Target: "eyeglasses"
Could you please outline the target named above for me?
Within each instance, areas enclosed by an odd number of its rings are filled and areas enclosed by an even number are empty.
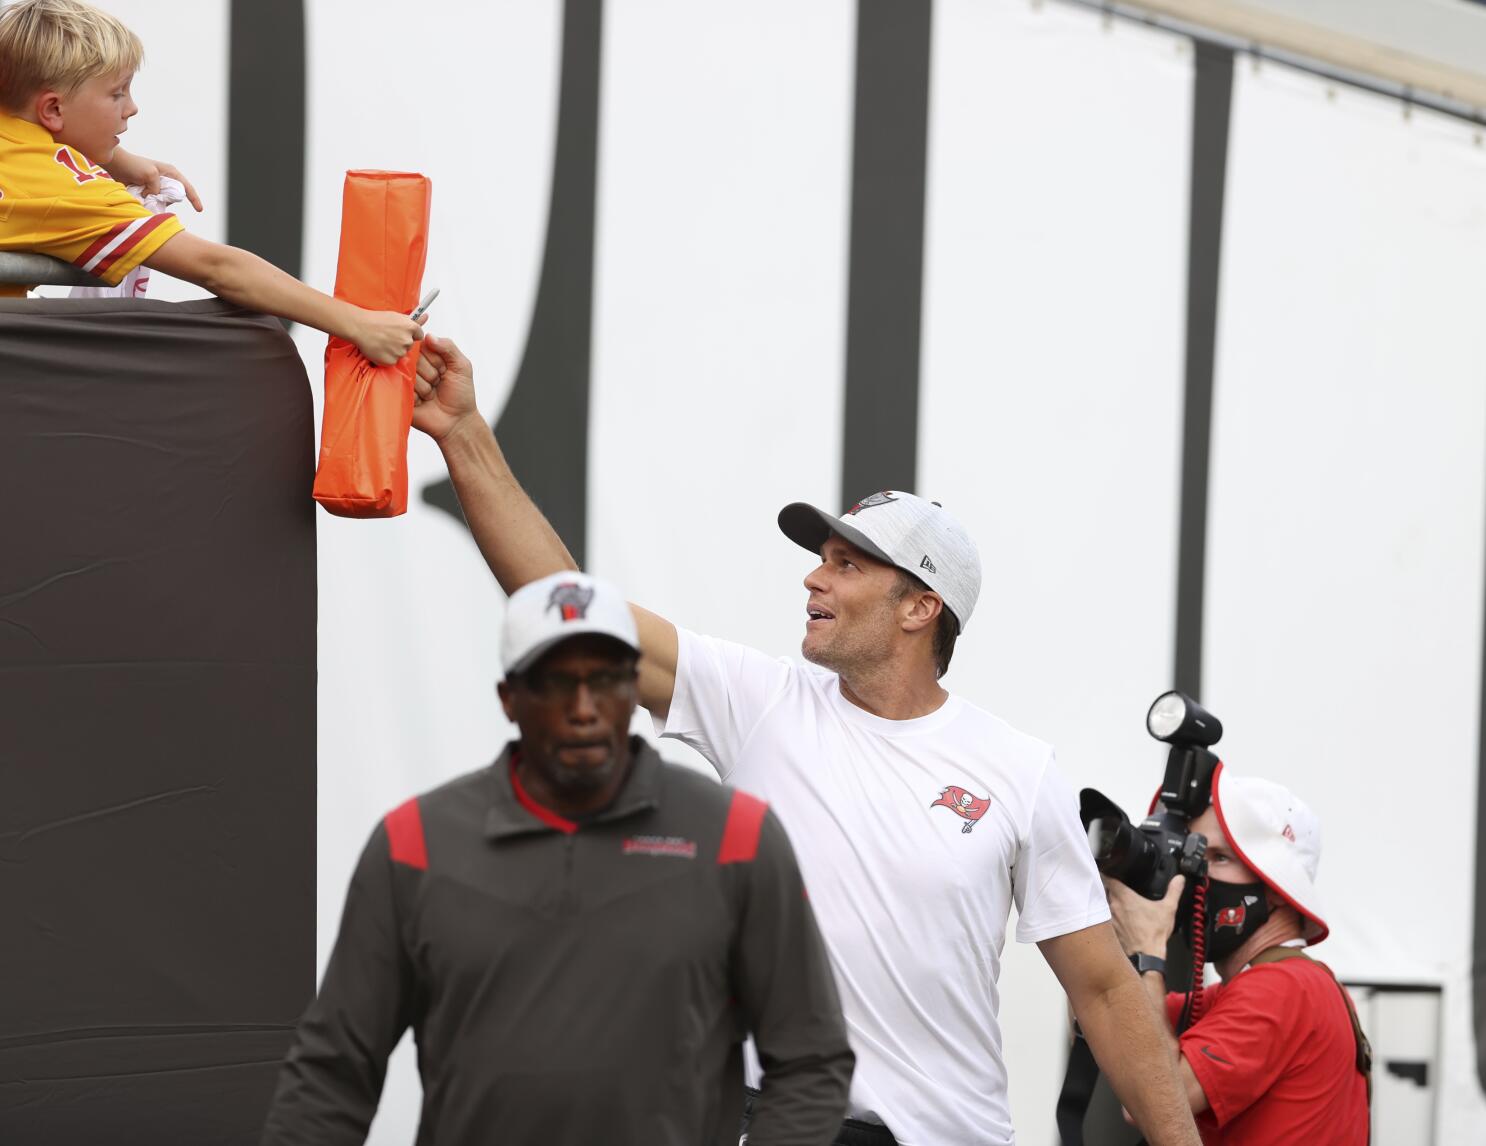
[[[523,677],[523,683],[528,690],[543,700],[569,702],[576,697],[580,686],[585,686],[593,698],[609,698],[615,696],[633,684],[638,676],[638,670],[632,666],[618,669],[599,669],[581,677],[568,673],[554,670],[527,674]]]

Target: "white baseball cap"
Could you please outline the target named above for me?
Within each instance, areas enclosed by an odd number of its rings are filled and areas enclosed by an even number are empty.
[[[912,574],[937,593],[964,632],[977,599],[981,582],[981,566],[977,548],[962,524],[938,504],[907,492],[887,490],[869,495],[838,518],[802,501],[789,504],[779,511],[778,524],[786,536],[804,548],[818,555],[827,538],[833,533],[877,559]]]
[[[1289,790],[1272,781],[1233,774],[1220,764],[1213,777],[1212,803],[1221,826],[1237,858],[1303,916],[1304,937],[1310,945],[1324,940],[1330,932],[1315,884],[1321,849],[1320,822],[1312,810]]]
[[[506,675],[522,672],[558,643],[587,633],[615,638],[639,655],[639,638],[631,610],[622,593],[612,585],[581,572],[565,571],[548,575],[521,588],[509,598],[502,636],[501,659]]]

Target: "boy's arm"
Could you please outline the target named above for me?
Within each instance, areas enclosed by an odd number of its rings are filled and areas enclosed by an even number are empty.
[[[312,289],[254,254],[182,232],[169,238],[143,262],[152,269],[195,284],[238,306],[286,318],[354,343],[367,358],[379,365],[391,365],[403,357],[422,336],[421,327],[406,315],[394,312],[365,310]]]

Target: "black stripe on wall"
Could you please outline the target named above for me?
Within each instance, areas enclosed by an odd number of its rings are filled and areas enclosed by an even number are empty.
[[[227,243],[254,252],[296,278],[301,274],[305,163],[306,67],[304,0],[232,0],[230,11],[227,177]]]
[[[858,11],[842,483],[841,497],[846,505],[875,490],[915,489],[932,4],[925,0],[859,0]]]
[[[514,473],[559,534],[580,566],[585,563],[591,339],[602,0],[565,0],[559,107],[551,201],[541,276],[524,354],[510,397],[494,428]],[[462,517],[451,483],[446,479],[424,488],[424,501]]]
[[[1233,53],[1228,49],[1194,41],[1196,51],[1190,181],[1184,416],[1178,556],[1175,662],[1175,686],[1195,697],[1200,697],[1210,445],[1223,201],[1232,85]],[[1139,1133],[1124,1122],[1122,1107],[1105,1076],[1097,1079],[1077,1140],[1120,1146],[1143,1141]],[[1192,956],[1178,931],[1173,933],[1167,945],[1168,987],[1181,992],[1190,985]]]
[[[1471,973],[1473,1024],[1477,1075],[1482,1091],[1486,1094],[1486,632],[1482,634],[1482,655],[1481,700],[1478,712],[1478,761],[1476,835],[1473,946]]]
[[[1191,163],[1185,369],[1185,396],[1178,555],[1175,675],[1176,686],[1193,697],[1200,697],[1211,431],[1223,207],[1233,72],[1233,52],[1227,48],[1196,41]]]

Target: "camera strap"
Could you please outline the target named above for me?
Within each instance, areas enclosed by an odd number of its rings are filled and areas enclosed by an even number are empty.
[[[1101,1071],[1082,1032],[1076,1032],[1069,1055],[1068,1065],[1056,1108],[1056,1121],[1062,1146],[1084,1146],[1084,1121]],[[1355,1066],[1364,1079],[1369,1112],[1372,1099],[1372,1052],[1349,993],[1327,965],[1311,958],[1298,948],[1274,947],[1254,957],[1248,965],[1255,966],[1291,958],[1303,958],[1326,971],[1336,985],[1342,997],[1352,1027],[1356,1049]]]
[[[1084,1146],[1084,1122],[1100,1073],[1099,1068],[1086,1039],[1081,1032],[1077,1032],[1070,1050],[1067,1069],[1056,1107],[1056,1121],[1062,1146]]]
[[[1353,1032],[1355,1045],[1355,1066],[1364,1077],[1369,1108],[1371,1110],[1372,1088],[1372,1053],[1370,1043],[1361,1027],[1360,1021],[1349,993],[1326,964],[1312,959],[1299,949],[1280,946],[1268,949],[1250,960],[1250,967],[1292,958],[1302,958],[1326,971],[1336,985],[1343,999]]]

